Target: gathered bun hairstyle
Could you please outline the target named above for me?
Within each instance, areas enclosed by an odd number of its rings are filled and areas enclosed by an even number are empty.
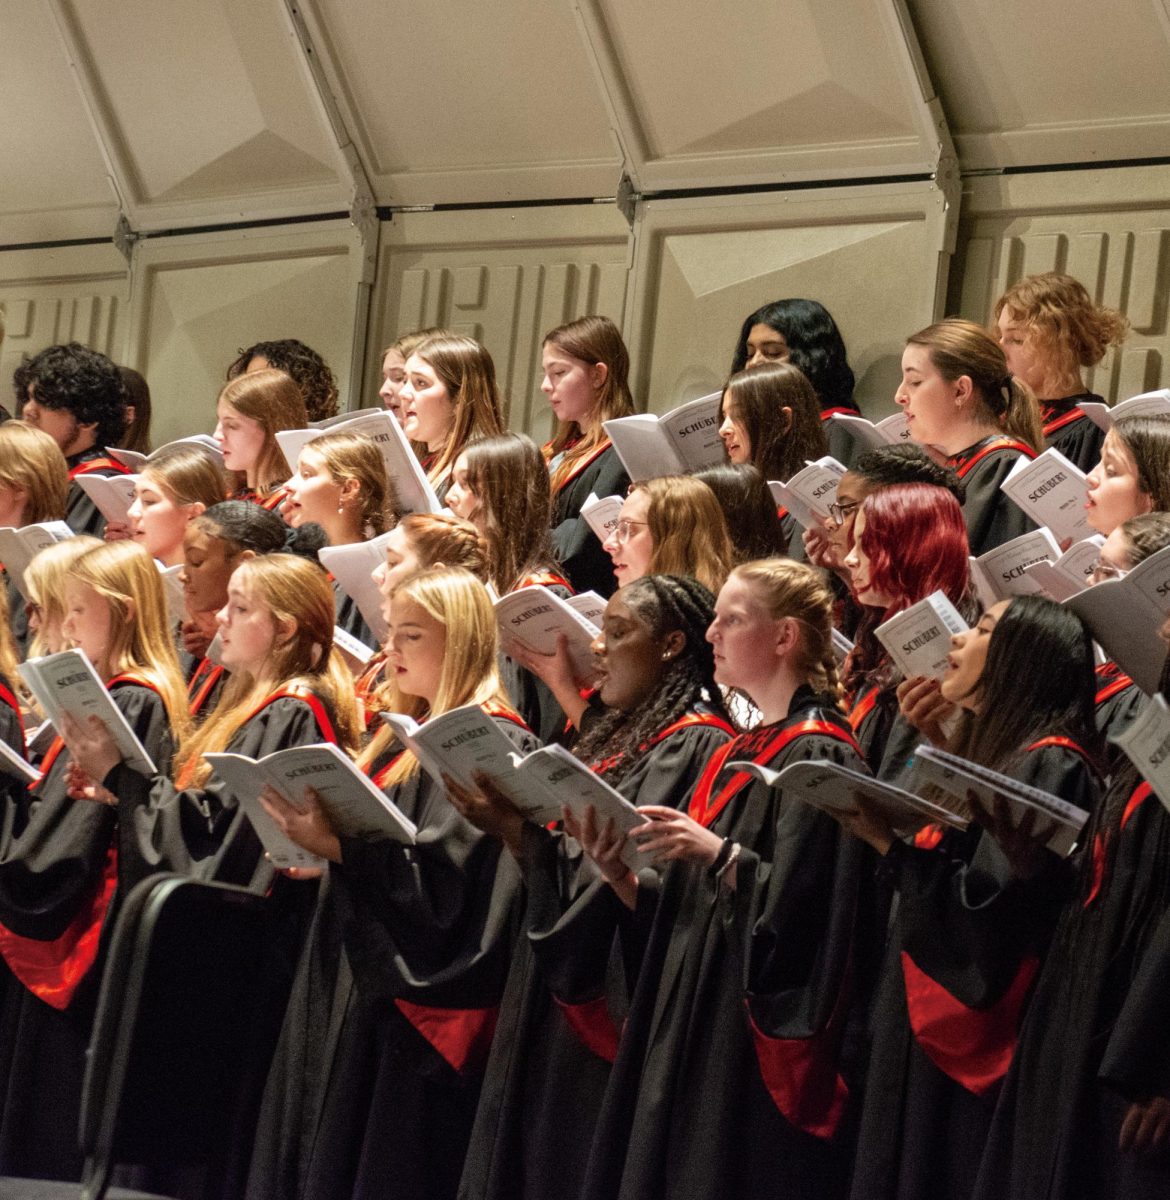
[[[200,503],[207,509],[225,501],[227,493],[227,484],[224,472],[215,458],[206,450],[193,445],[177,445],[162,450],[142,467],[141,475],[155,482],[175,505],[184,506]]]
[[[389,479],[382,454],[373,439],[355,434],[342,432],[325,434],[306,443],[304,448],[319,455],[333,482],[339,484],[353,478],[359,485],[359,501],[362,524],[368,536],[377,536],[393,525],[397,515],[398,501],[393,482]]]
[[[634,409],[629,383],[629,354],[619,329],[609,317],[598,315],[587,315],[552,329],[544,337],[541,347],[551,345],[570,357],[588,365],[603,364],[606,368],[606,378],[599,391],[597,405],[585,423],[562,422],[545,451],[550,459],[560,454],[562,458],[551,474],[551,487],[554,495],[573,473],[578,463],[588,458],[606,438],[601,422],[632,414]]]
[[[1152,511],[1129,519],[1122,524],[1121,529],[1127,544],[1127,569],[1132,570],[1147,558],[1170,544],[1170,511]]]
[[[177,738],[182,739],[190,724],[187,695],[171,630],[162,577],[147,550],[132,540],[119,540],[90,547],[73,561],[67,574],[70,581],[91,587],[108,604],[110,615],[110,641],[107,656],[111,677],[128,671],[152,684],[163,700],[167,716]]]
[[[0,424],[0,484],[23,490],[26,496],[23,518],[24,525],[64,519],[69,489],[68,466],[57,441],[45,432],[21,420],[9,420]]]
[[[292,377],[280,370],[270,368],[240,375],[230,380],[220,392],[219,399],[240,414],[260,423],[265,435],[265,446],[255,470],[261,494],[270,494],[289,478],[291,470],[275,438],[276,431],[306,428],[308,419],[302,392]],[[243,473],[237,472],[236,487],[241,488],[247,484]]]
[[[730,722],[719,687],[715,680],[713,648],[706,640],[706,632],[714,619],[714,595],[694,578],[671,575],[646,575],[623,587],[618,594],[658,641],[674,631],[683,632],[685,643],[678,655],[662,664],[655,693],[631,712],[608,708],[596,722],[591,723],[573,751],[578,758],[596,767],[605,763],[605,780],[613,786],[625,778],[647,752],[655,736],[700,704]]]
[[[232,577],[269,610],[279,630],[261,678],[240,670],[233,673],[213,712],[176,755],[176,781],[180,787],[201,785],[210,776],[210,768],[200,755],[223,749],[254,709],[276,689],[303,684],[325,703],[342,747],[352,753],[358,745],[361,732],[352,677],[332,639],[335,621],[334,596],[324,571],[312,561],[283,552],[243,560]],[[280,626],[292,627],[286,637],[281,635]]]
[[[472,441],[464,450],[467,467],[467,483],[480,504],[479,515],[487,544],[490,580],[500,594],[516,588],[525,576],[534,571],[552,568],[555,563],[551,540],[551,498],[547,465],[541,451],[532,440],[523,434],[506,433],[499,436]]]
[[[485,347],[473,338],[453,333],[443,333],[430,337],[411,352],[430,366],[446,390],[454,409],[452,430],[429,473],[432,481],[445,474],[467,442],[476,436],[498,435],[503,429],[502,408],[493,359]]]
[[[1150,497],[1153,511],[1170,512],[1170,418],[1163,416],[1132,416],[1122,418],[1114,422],[1110,432],[1126,449],[1135,462],[1140,490]]]
[[[1009,287],[995,305],[995,320],[1006,309],[1013,320],[1028,327],[1035,345],[1053,366],[1051,373],[1054,377],[1079,375],[1080,370],[1097,365],[1110,347],[1120,345],[1129,333],[1129,320],[1119,311],[1095,304],[1085,286],[1072,276],[1055,272],[1046,272],[1025,277]]]
[[[421,568],[440,566],[465,569],[485,583],[488,578],[488,551],[482,536],[471,523],[447,514],[418,513],[405,516],[397,526],[408,539]]]
[[[725,518],[713,491],[704,483],[691,476],[663,476],[634,484],[629,491],[643,491],[647,498],[647,523],[653,546],[646,573],[689,576],[697,580],[714,594],[722,587],[732,566],[734,555]]]
[[[952,383],[966,375],[971,381],[977,405],[976,417],[984,424],[1023,442],[1038,453],[1045,447],[1040,408],[1035,395],[1023,381],[1010,375],[1002,348],[981,325],[961,318],[948,318],[923,329],[907,338],[906,344],[926,347],[932,364],[943,378]]]
[[[751,445],[751,460],[766,480],[786,481],[807,463],[828,454],[828,446],[816,393],[808,379],[798,367],[788,361],[762,364],[736,373],[726,382],[720,406],[720,420],[730,411],[731,418],[743,426]]]
[[[376,709],[404,713],[413,717],[436,716],[467,704],[489,704],[515,714],[515,709],[502,687],[498,666],[498,635],[494,608],[485,585],[472,573],[460,567],[439,566],[420,569],[408,577],[393,592],[392,601],[411,600],[442,626],[447,633],[439,686],[433,705],[429,707],[424,698],[400,692],[392,678],[381,686],[374,702]],[[403,753],[382,780],[383,786],[392,786],[416,775],[420,766],[412,753]],[[374,762],[393,739],[387,726],[375,736],[358,761],[364,767]]]
[[[781,558],[772,558],[738,566],[730,574],[748,585],[758,603],[773,620],[793,619],[801,632],[796,668],[816,690],[825,693],[836,707],[843,708],[844,695],[832,642],[832,610],[834,595],[823,572],[807,564]]]

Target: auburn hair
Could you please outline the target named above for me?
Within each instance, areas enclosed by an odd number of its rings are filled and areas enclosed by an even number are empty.
[[[257,491],[261,496],[273,493],[290,477],[291,470],[274,434],[279,431],[305,428],[309,422],[301,390],[291,376],[282,371],[270,368],[240,375],[230,380],[219,393],[218,401],[225,403],[238,413],[260,424],[265,434],[264,446],[255,468],[255,476],[258,482]],[[237,490],[246,487],[246,473],[235,472]]]

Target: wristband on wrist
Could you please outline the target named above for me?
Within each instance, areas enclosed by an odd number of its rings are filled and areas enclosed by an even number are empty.
[[[729,837],[724,839],[714,859],[707,869],[708,876],[718,877],[727,864],[734,845],[733,840]]]

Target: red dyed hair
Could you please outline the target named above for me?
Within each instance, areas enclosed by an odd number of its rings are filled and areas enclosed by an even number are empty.
[[[870,564],[869,579],[873,588],[894,598],[885,616],[889,617],[940,589],[954,603],[960,603],[969,588],[969,550],[966,526],[958,500],[947,490],[931,484],[913,483],[884,487],[870,494],[862,504],[865,520],[859,542]]]

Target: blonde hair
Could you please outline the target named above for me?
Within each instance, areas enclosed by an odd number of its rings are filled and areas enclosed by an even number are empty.
[[[665,476],[637,483],[629,491],[643,491],[647,497],[647,523],[654,547],[645,572],[651,575],[668,574],[693,577],[716,595],[725,581],[734,561],[734,552],[723,511],[713,492],[706,484],[691,476]]]
[[[175,760],[175,777],[180,786],[201,786],[211,774],[210,766],[200,757],[205,753],[222,751],[260,703],[279,688],[302,684],[323,701],[333,721],[342,747],[352,753],[358,745],[360,730],[353,679],[332,639],[335,620],[334,598],[325,573],[313,563],[294,555],[277,553],[246,560],[237,567],[232,577],[268,608],[276,625],[291,623],[293,631],[286,641],[273,644],[263,677],[236,670],[211,714],[180,748]]]
[[[227,499],[227,483],[224,472],[215,459],[208,451],[192,446],[177,445],[163,449],[142,467],[141,476],[154,482],[176,506],[186,506],[201,502],[206,509]]]
[[[0,675],[13,693],[19,696],[27,705],[31,703],[31,695],[27,690],[19,673],[18,666],[20,659],[19,652],[10,622],[10,609],[8,601],[8,589],[0,587]]]
[[[595,408],[584,426],[574,422],[561,423],[553,439],[545,449],[547,458],[561,457],[550,478],[552,494],[556,494],[572,474],[579,462],[588,458],[607,438],[601,422],[632,414],[634,410],[629,384],[629,354],[618,328],[609,317],[594,315],[587,315],[557,327],[546,334],[541,346],[552,345],[570,357],[589,365],[605,364],[607,374]]]
[[[390,351],[397,351],[405,359],[415,352],[418,347],[428,340],[435,337],[451,338],[457,336],[453,331],[443,327],[430,327],[408,332],[401,335],[382,351],[383,360]]]
[[[1038,453],[1044,448],[1044,437],[1039,403],[1029,387],[1009,373],[1003,350],[985,329],[973,322],[958,318],[949,318],[925,328],[907,338],[906,344],[924,346],[928,351],[931,362],[945,380],[952,383],[966,375],[971,381],[977,404],[976,417],[984,424],[1020,440]]]
[[[134,541],[120,540],[91,547],[74,562],[69,572],[69,581],[92,588],[106,602],[110,615],[110,638],[107,654],[107,666],[110,677],[129,672],[151,683],[162,698],[169,722],[178,740],[185,736],[190,722],[186,690],[171,630],[162,578],[149,553]]]
[[[430,366],[447,391],[454,408],[452,429],[428,474],[432,483],[448,472],[456,457],[473,437],[497,435],[503,431],[502,413],[493,360],[485,347],[472,338],[452,333],[443,333],[430,337],[411,352]]]
[[[428,709],[425,699],[400,692],[392,679],[378,690],[377,708],[404,713],[417,719],[427,716],[437,716],[463,705],[492,703],[509,711],[515,711],[501,684],[498,667],[498,635],[494,609],[484,584],[466,569],[442,566],[422,569],[404,580],[393,593],[392,600],[410,600],[418,605],[447,630],[440,681],[433,706]],[[389,787],[415,776],[420,765],[408,751],[398,758],[382,782]],[[359,765],[369,767],[394,737],[388,727],[378,733],[359,759]]]
[[[831,696],[839,707],[843,708],[844,695],[832,642],[832,609],[834,597],[823,572],[806,564],[783,558],[771,558],[740,565],[733,570],[730,577],[741,580],[748,585],[757,601],[773,620],[788,618],[796,621],[800,634],[795,667],[814,688]]]
[[[1025,325],[1038,349],[1053,366],[1051,373],[1054,382],[1061,377],[1079,377],[1080,369],[1096,366],[1110,347],[1120,345],[1129,333],[1129,320],[1117,310],[1096,305],[1085,286],[1078,279],[1062,273],[1046,272],[1025,277],[1008,288],[995,305],[994,317],[997,321],[1005,308],[1013,320]]]
[[[238,413],[259,423],[265,433],[265,442],[260,461],[256,465],[257,491],[262,495],[271,494],[290,476],[291,470],[275,438],[276,431],[305,428],[309,422],[302,393],[295,381],[282,370],[265,369],[236,377],[228,382],[217,397]],[[236,472],[236,484],[239,489],[246,485],[245,473]]]
[[[310,450],[319,455],[333,482],[340,484],[351,478],[358,483],[362,524],[368,536],[377,536],[395,523],[398,507],[396,490],[386,471],[385,462],[375,442],[364,436],[343,432],[323,435],[308,442],[301,451]]]
[[[60,626],[65,617],[64,586],[79,558],[92,549],[104,544],[100,539],[87,535],[77,535],[71,538],[45,547],[33,557],[24,573],[25,591],[28,599],[41,610],[40,628],[33,637],[28,649],[28,657],[39,657],[56,651],[59,647],[49,646],[44,639],[50,625]]]
[[[26,496],[23,520],[24,525],[64,519],[69,488],[68,465],[56,440],[45,432],[23,421],[11,420],[0,424],[0,484],[23,490]]]

